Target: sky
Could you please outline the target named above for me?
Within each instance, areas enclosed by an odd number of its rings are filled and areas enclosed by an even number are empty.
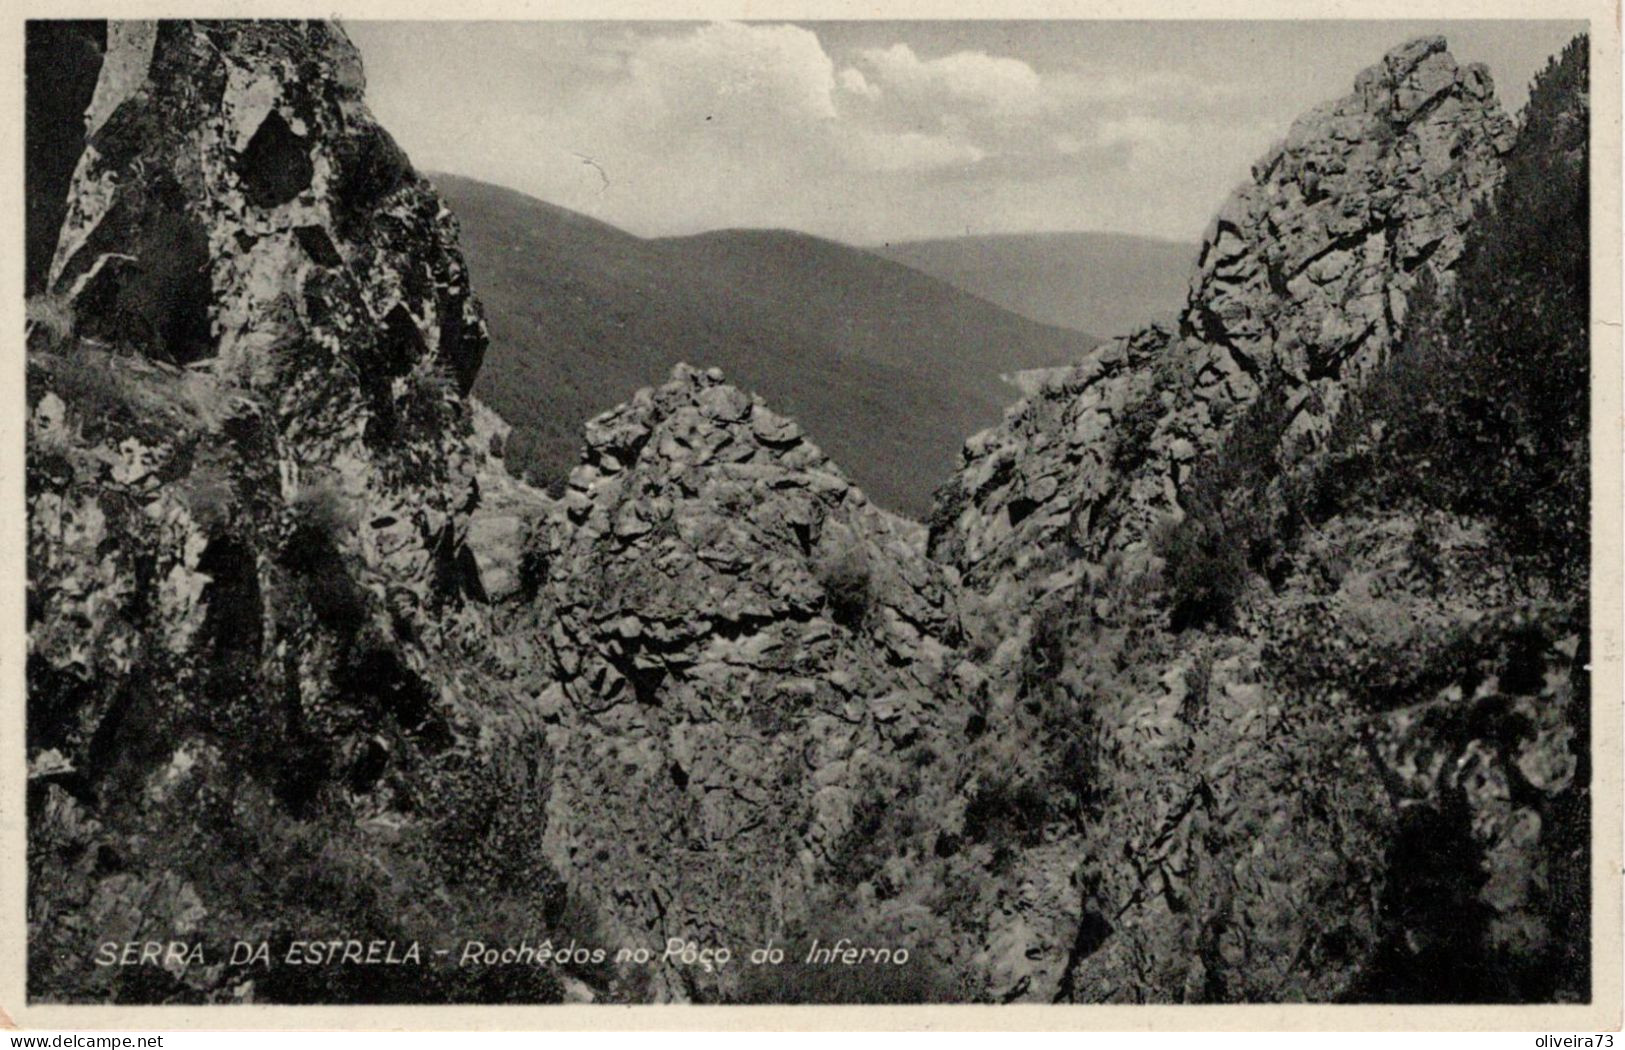
[[[1195,242],[1226,195],[1299,114],[1350,91],[1355,75],[1393,47],[1422,34],[1443,33],[1458,61],[1486,63],[1509,114],[1523,106],[1531,78],[1584,24],[1572,22],[1105,22],[1097,21],[625,22],[349,22],[344,26],[364,55],[370,107],[421,169],[466,175],[509,187],[649,237],[733,227],[791,228],[857,245],[972,234],[1050,231],[1111,231]]]

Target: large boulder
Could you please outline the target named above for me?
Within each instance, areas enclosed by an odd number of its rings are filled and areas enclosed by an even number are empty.
[[[815,913],[820,886],[852,889],[828,902],[855,928],[865,895],[893,893],[930,838],[899,830],[895,857],[880,847],[881,827],[902,827],[943,797],[939,782],[949,734],[963,725],[952,640],[957,630],[952,576],[922,557],[920,529],[875,508],[792,422],[710,372],[679,365],[669,381],[588,424],[586,452],[533,555],[546,572],[535,620],[556,661],[557,683],[544,700],[557,771],[547,825],[549,852],[559,869],[595,899],[607,926],[630,943],[662,949],[670,938],[735,952],[735,966],[713,974],[698,966],[656,968],[650,994],[663,999],[738,993],[745,951],[785,939],[831,917]]]
[[[203,939],[281,935],[300,919],[275,893],[315,821],[361,869],[474,795],[543,791],[546,753],[522,702],[529,647],[493,638],[466,535],[484,451],[471,443],[467,392],[487,340],[448,211],[364,107],[360,58],[341,30],[328,22],[114,22],[90,36],[106,42],[86,110],[51,135],[58,143],[80,142],[43,291],[29,302],[28,401],[29,707],[33,860],[49,875],[32,880],[36,995],[76,997],[249,996],[265,992],[222,985],[231,975],[196,967],[176,977],[186,989],[136,987],[137,976],[82,966],[99,910],[113,908],[130,935],[163,934],[168,918],[142,904],[150,890]],[[270,899],[230,889],[230,863],[262,856]],[[31,27],[30,76],[51,59],[54,35]],[[352,923],[405,929],[383,907]],[[472,857],[485,850],[477,833],[459,844]],[[347,882],[321,908],[359,888]]]

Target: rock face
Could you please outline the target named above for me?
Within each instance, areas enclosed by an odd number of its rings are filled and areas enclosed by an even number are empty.
[[[82,977],[78,937],[162,936],[242,921],[237,937],[274,933],[289,916],[232,913],[247,897],[193,886],[205,873],[180,871],[191,846],[147,850],[139,826],[210,840],[200,796],[242,782],[241,806],[262,786],[277,814],[350,823],[339,839],[365,840],[355,821],[394,830],[431,823],[424,796],[452,796],[451,779],[513,746],[539,771],[546,757],[502,685],[506,674],[483,612],[469,601],[481,588],[465,539],[481,452],[471,445],[466,391],[486,345],[484,325],[455,242],[455,221],[363,106],[360,58],[339,29],[321,22],[112,22],[43,295],[29,304],[29,745],[38,861],[64,873],[31,907],[36,946],[70,984]],[[222,994],[219,973],[187,972],[186,996]],[[183,904],[184,922],[138,903],[147,892]],[[39,994],[63,994],[50,964],[30,969]],[[84,919],[107,908],[126,916],[115,931]]]
[[[1579,625],[1560,603],[1534,603],[1504,575],[1489,537],[1469,523],[1394,515],[1339,521],[1299,554],[1285,587],[1236,633],[1191,633],[1126,647],[1110,630],[1099,654],[1153,669],[1141,682],[1087,671],[1075,687],[1095,699],[1098,805],[1081,834],[1085,926],[1096,933],[1065,974],[1063,997],[1080,1001],[1337,1001],[1549,998],[1574,978],[1570,963],[1533,976],[1572,925],[1585,864],[1578,840],[1586,795],[1579,769],[1587,693],[1576,654]],[[1437,576],[1428,577],[1415,556],[1422,535],[1437,536]]]
[[[497,603],[533,597],[537,580],[527,579],[524,552],[534,531],[545,517],[549,500],[546,494],[511,475],[504,460],[512,427],[489,407],[471,398],[473,437],[478,466],[475,477],[480,496],[468,523],[467,543],[478,567],[481,587],[487,600]]]
[[[1584,610],[1518,573],[1479,519],[1399,503],[1285,529],[1285,486],[1314,470],[1334,418],[1396,347],[1418,283],[1446,287],[1471,235],[1475,206],[1498,185],[1513,135],[1482,68],[1458,68],[1439,38],[1408,43],[1359,76],[1351,96],[1304,116],[1222,209],[1202,249],[1178,329],[1149,328],[1106,346],[1011,410],[1002,426],[973,438],[932,522],[931,551],[964,573],[967,637],[989,657],[989,726],[970,768],[1012,770],[1036,797],[1074,800],[1074,815],[1026,841],[1008,873],[991,872],[1016,903],[1003,928],[1028,930],[1026,959],[991,975],[990,994],[1082,1001],[1478,1000],[1583,995],[1584,972],[1556,946],[1583,937],[1586,680],[1581,665]],[[1240,597],[1222,619],[1181,625],[1161,530],[1197,512],[1226,523],[1269,522],[1229,563],[1186,561],[1209,575],[1234,564]],[[1254,571],[1258,538],[1276,547]]]
[[[955,688],[953,577],[923,558],[920,533],[874,507],[790,421],[710,372],[679,365],[669,381],[588,424],[586,452],[533,555],[546,569],[535,625],[546,636],[559,679],[543,699],[557,772],[547,823],[548,853],[570,879],[590,888],[607,928],[658,950],[669,937],[710,945],[762,947],[810,927],[820,888],[858,880],[854,866],[903,865],[909,850],[928,851],[930,838],[901,836],[901,857],[863,858],[881,824],[903,824],[941,798],[940,767],[949,734],[965,724]],[[660,969],[650,994],[668,998],[737,990],[738,967],[715,974],[695,967]]]
[[[1041,573],[1068,547],[1096,560],[1142,541],[1155,521],[1173,511],[1193,460],[1211,449],[1267,386],[1282,390],[1292,415],[1292,437],[1322,437],[1344,398],[1392,348],[1409,292],[1424,273],[1447,280],[1477,202],[1493,189],[1513,133],[1483,66],[1459,67],[1439,37],[1430,37],[1400,47],[1357,77],[1353,94],[1302,116],[1222,208],[1204,240],[1177,330],[1153,327],[1101,346],[1075,368],[1008,411],[1004,424],[967,442],[964,466],[936,510],[932,554],[959,567],[973,587]]]

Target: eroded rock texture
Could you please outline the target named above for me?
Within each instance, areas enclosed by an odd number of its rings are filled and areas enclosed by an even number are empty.
[[[989,652],[989,727],[971,768],[1009,770],[1060,817],[1026,842],[1023,859],[1048,851],[1055,876],[1003,921],[1034,933],[1027,963],[993,975],[992,993],[1081,1001],[1468,1000],[1585,997],[1586,973],[1565,943],[1584,942],[1585,743],[1584,603],[1515,565],[1482,518],[1404,501],[1325,514],[1306,495],[1334,421],[1396,350],[1418,285],[1447,290],[1514,138],[1482,68],[1459,68],[1437,37],[1402,46],[1358,78],[1351,96],[1304,116],[1224,207],[1203,246],[1178,330],[1152,327],[1106,346],[1008,413],[1005,425],[973,438],[933,521],[932,552],[963,570],[971,644]],[[1016,863],[1004,884],[1038,887],[1027,863]]]
[[[964,724],[954,685],[956,616],[951,575],[923,558],[919,527],[899,521],[870,504],[791,421],[709,372],[679,366],[669,381],[588,424],[586,452],[533,555],[547,574],[535,622],[556,662],[558,681],[543,698],[557,769],[547,828],[550,856],[598,902],[606,925],[637,944],[676,938],[704,944],[762,948],[808,926],[822,886],[854,881],[848,867],[905,860],[861,857],[881,821],[902,825],[937,799],[948,731]],[[697,969],[658,972],[652,994],[685,997],[734,988],[739,966],[721,978]],[[923,833],[899,836],[899,851],[930,849]]]
[[[1407,43],[1358,76],[1353,94],[1301,117],[1222,208],[1204,240],[1177,331],[1153,327],[1101,346],[1076,367],[1008,411],[1005,423],[968,441],[964,466],[937,506],[932,554],[961,568],[969,583],[981,590],[1048,571],[1071,548],[1094,561],[1142,541],[1155,521],[1172,511],[1194,459],[1212,448],[1267,385],[1281,389],[1289,406],[1292,436],[1322,436],[1346,396],[1393,347],[1408,293],[1424,270],[1444,277],[1460,254],[1475,204],[1494,187],[1513,134],[1483,66],[1459,67],[1439,37]]]
[[[323,22],[112,22],[43,295],[31,301],[28,368],[29,725],[35,860],[61,878],[41,879],[30,912],[37,994],[155,995],[115,984],[138,979],[83,965],[89,939],[280,936],[298,928],[299,913],[275,896],[291,872],[279,850],[319,849],[324,833],[357,858],[428,830],[474,774],[503,790],[540,791],[546,755],[504,682],[512,673],[477,605],[478,569],[464,542],[482,451],[470,444],[466,391],[485,346],[485,328],[456,245],[456,223],[365,109],[360,58],[340,30]],[[228,993],[218,966],[175,974],[163,995],[254,997],[253,981]],[[358,928],[404,918],[336,919]],[[232,873],[220,850],[248,867]]]

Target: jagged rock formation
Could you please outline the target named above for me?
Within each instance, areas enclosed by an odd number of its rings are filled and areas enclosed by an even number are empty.
[[[1187,634],[1138,646],[1114,636],[1098,654],[1154,669],[1133,689],[1099,671],[1078,686],[1094,699],[1101,800],[1083,831],[1085,913],[1096,934],[1065,975],[1064,996],[1081,1001],[1230,1001],[1522,998],[1530,994],[1510,977],[1539,962],[1572,929],[1574,898],[1583,883],[1584,857],[1576,854],[1585,794],[1578,770],[1586,691],[1576,654],[1580,627],[1559,603],[1527,604],[1524,590],[1510,582],[1484,530],[1461,522],[1393,516],[1337,522],[1299,554],[1282,592],[1235,634]],[[1566,977],[1550,971],[1534,981],[1546,998]],[[1416,548],[1436,544],[1423,569]]]
[[[337,823],[336,839],[361,852],[434,824],[436,808],[469,788],[468,771],[502,782],[487,763],[528,751],[513,787],[539,791],[546,754],[503,683],[515,670],[494,653],[465,536],[480,453],[470,445],[466,392],[485,347],[485,328],[456,245],[455,221],[364,107],[360,58],[340,30],[323,22],[111,22],[44,291],[30,306],[28,463],[30,791],[38,878],[30,911],[36,994],[120,995],[118,974],[83,966],[84,941],[200,933],[236,938],[281,936],[298,916],[253,906],[218,856],[221,834],[253,836],[240,861],[306,833],[288,819]],[[219,966],[177,974],[167,996],[254,996],[253,981],[227,993]],[[243,813],[264,796],[268,825],[252,827]],[[70,142],[71,128],[35,129]]]
[[[1108,346],[1009,412],[1003,426],[972,439],[933,520],[932,552],[964,571],[970,643],[989,652],[990,718],[972,768],[1013,770],[1034,797],[1070,802],[1071,815],[1028,841],[1013,876],[1037,887],[1029,858],[1049,852],[1049,893],[1028,893],[1009,924],[1037,931],[1028,959],[994,981],[993,993],[1079,1001],[1498,999],[1584,995],[1584,970],[1563,942],[1583,939],[1586,683],[1583,668],[1584,606],[1515,565],[1480,518],[1401,501],[1323,515],[1307,500],[1333,423],[1396,349],[1417,286],[1447,288],[1513,139],[1482,68],[1459,69],[1438,38],[1404,45],[1358,78],[1353,95],[1304,117],[1223,208],[1204,246],[1177,331],[1151,327]],[[1225,592],[1189,616],[1177,592],[1199,584]]]
[[[671,937],[713,946],[764,947],[824,919],[815,908],[820,887],[876,877],[854,866],[906,866],[906,857],[862,857],[882,823],[902,824],[942,799],[940,764],[967,717],[955,697],[957,611],[952,577],[923,557],[920,533],[873,506],[791,422],[710,372],[679,365],[669,381],[588,424],[584,457],[531,556],[546,567],[534,628],[546,636],[559,678],[542,698],[557,770],[547,821],[548,852],[567,877],[590,889],[608,929],[658,950]],[[737,991],[737,966],[719,975],[694,967],[656,971],[650,995],[689,998],[704,991]],[[916,834],[903,850],[929,851],[932,840]],[[861,901],[840,901],[856,923]]]
[[[978,589],[1047,571],[1070,545],[1094,561],[1143,540],[1156,520],[1172,512],[1189,471],[1268,385],[1284,391],[1295,436],[1322,436],[1346,395],[1388,353],[1404,317],[1407,294],[1424,270],[1443,276],[1459,256],[1475,203],[1494,187],[1512,132],[1483,66],[1459,67],[1438,36],[1401,46],[1358,77],[1352,94],[1300,117],[1281,144],[1254,166],[1253,178],[1227,200],[1204,240],[1177,331],[1154,326],[1096,349],[1079,365],[1008,411],[1004,424],[967,442],[964,465],[937,505],[932,554],[960,568]]]

